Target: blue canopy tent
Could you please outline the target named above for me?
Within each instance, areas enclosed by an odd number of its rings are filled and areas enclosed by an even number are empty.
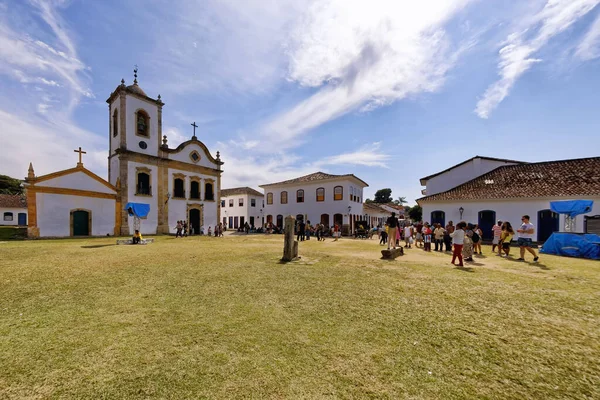
[[[149,214],[150,210],[150,205],[142,203],[128,203],[124,206],[129,215],[134,217],[134,230],[140,230],[140,218],[144,218]]]
[[[593,234],[581,234],[569,232],[554,232],[543,245],[541,252],[547,254],[595,259],[600,260],[600,236]],[[593,201],[589,200],[574,200],[572,201],[562,201],[550,202],[551,210],[557,213],[567,215],[572,219],[579,215],[591,212],[593,207]]]

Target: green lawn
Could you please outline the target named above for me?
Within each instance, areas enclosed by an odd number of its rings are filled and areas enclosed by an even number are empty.
[[[453,269],[447,256],[414,250],[392,262],[379,260],[377,241],[348,240],[300,243],[301,262],[280,264],[283,236],[174,239],[162,236],[148,246],[114,246],[115,238],[80,240],[0,242],[0,398],[173,398],[282,398],[305,399],[323,398],[456,399],[462,398],[517,399],[600,399],[600,262],[542,256],[540,264],[520,263],[491,256],[478,258],[472,269]]]

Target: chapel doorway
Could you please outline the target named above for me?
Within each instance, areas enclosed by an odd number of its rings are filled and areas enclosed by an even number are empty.
[[[194,234],[199,234],[200,232],[200,223],[201,219],[200,210],[195,208],[189,210],[189,223],[190,233],[193,229]]]
[[[492,229],[496,222],[496,212],[489,210],[485,210],[478,213],[478,225],[482,232],[482,238],[485,240],[493,240],[493,233]]]
[[[538,211],[538,231],[537,240],[540,242],[544,242],[550,237],[553,232],[557,232],[559,229],[559,214],[554,212],[549,209]]]
[[[434,211],[432,212],[431,213],[431,220],[430,222],[432,226],[433,226],[438,223],[443,227],[445,227],[445,212],[443,211]]]
[[[90,236],[91,221],[90,220],[90,212],[85,210],[72,210],[71,213],[71,232],[72,236]]]

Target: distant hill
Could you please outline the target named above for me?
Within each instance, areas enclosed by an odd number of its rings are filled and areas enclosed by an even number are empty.
[[[0,194],[22,194],[23,192],[22,181],[5,175],[0,175]]]

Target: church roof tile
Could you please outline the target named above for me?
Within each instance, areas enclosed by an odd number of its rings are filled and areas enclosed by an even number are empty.
[[[542,162],[502,166],[463,184],[444,192],[420,198],[417,202],[467,200],[480,200],[545,197],[561,197],[600,196],[600,157]]]

